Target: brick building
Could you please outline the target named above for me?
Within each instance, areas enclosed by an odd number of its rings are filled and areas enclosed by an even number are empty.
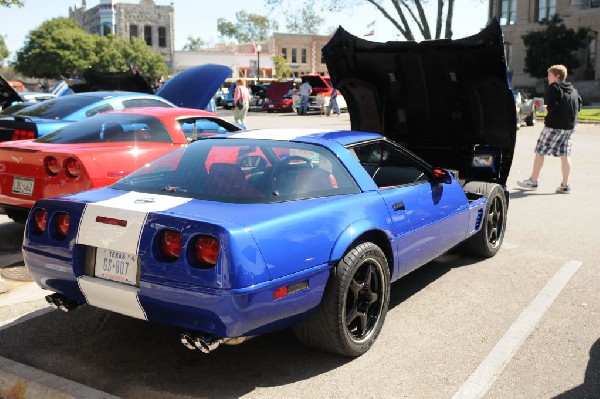
[[[102,35],[113,34],[122,38],[138,37],[142,39],[156,51],[163,55],[169,68],[173,68],[174,40],[174,9],[172,5],[168,6],[156,5],[153,0],[140,0],[138,4],[122,3],[116,0],[100,0],[99,4],[91,8],[87,7],[86,0],[82,0],[81,6],[69,7],[69,17],[77,22],[86,32]]]
[[[504,31],[505,49],[508,67],[513,71],[513,85],[518,86],[534,86],[540,83],[523,71],[526,51],[522,38],[528,32],[541,29],[540,20],[552,18],[557,13],[564,23],[569,28],[587,27],[591,30],[587,47],[580,51],[581,66],[577,70],[569,71],[569,80],[577,83],[578,89],[582,92],[591,91],[589,94],[595,97],[600,97],[600,48],[598,33],[600,29],[600,0],[489,0],[489,18],[497,16]],[[555,63],[561,63],[560,59]]]

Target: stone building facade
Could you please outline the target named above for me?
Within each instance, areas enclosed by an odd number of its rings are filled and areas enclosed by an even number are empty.
[[[119,37],[128,39],[134,37],[142,39],[156,51],[163,55],[169,68],[173,69],[174,47],[174,9],[172,5],[166,6],[158,5],[152,0],[140,0],[138,4],[125,3],[115,0],[100,0],[99,4],[91,8],[87,7],[86,0],[82,0],[81,6],[69,7],[69,17],[75,21],[85,30],[90,33],[102,35],[113,34]]]
[[[498,17],[504,33],[506,59],[508,67],[513,71],[513,86],[533,86],[540,83],[524,72],[526,50],[522,38],[528,32],[542,29],[539,21],[552,18],[554,14],[558,14],[568,28],[576,29],[580,27],[586,27],[591,30],[587,47],[580,51],[579,57],[582,65],[577,70],[569,71],[569,80],[578,82],[581,87],[586,86],[590,89],[598,90],[595,96],[600,96],[600,43],[598,39],[598,35],[600,28],[600,0],[489,0],[489,18]],[[555,63],[561,63],[560,59]]]

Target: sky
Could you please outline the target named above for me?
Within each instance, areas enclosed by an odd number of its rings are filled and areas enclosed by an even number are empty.
[[[222,3],[223,7],[216,6],[221,2],[193,0],[154,0],[157,5],[168,5],[173,2],[175,9],[175,49],[179,50],[186,44],[188,36],[199,37],[208,42],[213,44],[220,40],[217,29],[217,19],[222,17],[235,23],[235,13],[241,9],[249,13],[261,14],[278,21],[281,33],[285,31],[285,19],[281,10],[271,11],[265,4],[264,0],[228,0]],[[0,33],[4,38],[12,58],[15,52],[22,48],[26,37],[30,30],[37,29],[44,21],[57,17],[68,17],[68,8],[81,4],[81,0],[24,0],[24,7],[0,7]],[[388,21],[371,5],[366,4],[361,6],[347,9],[339,13],[325,13],[326,19],[322,27],[322,35],[340,25],[355,35],[373,41],[401,40],[392,24]],[[487,23],[488,2],[484,0],[456,0],[453,23],[454,39],[472,35],[480,31]],[[431,29],[433,30],[435,10],[431,9],[428,16]],[[374,21],[374,36],[364,37],[364,34],[372,29],[367,26]],[[99,0],[87,0],[87,7],[91,8],[99,4]],[[137,3],[139,0],[126,0],[125,3]],[[432,5],[438,2],[429,0]]]

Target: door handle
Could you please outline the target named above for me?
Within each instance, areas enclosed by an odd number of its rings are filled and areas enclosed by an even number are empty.
[[[394,203],[392,206],[393,210],[396,211],[401,210],[405,210],[405,205],[403,201],[399,201],[401,202]]]

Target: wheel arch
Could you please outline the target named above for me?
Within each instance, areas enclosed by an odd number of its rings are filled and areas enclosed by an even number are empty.
[[[364,228],[359,230],[357,225],[353,224],[346,229],[340,236],[333,247],[330,258],[332,263],[336,263],[346,255],[351,249],[364,242],[371,242],[379,246],[384,253],[388,263],[389,272],[392,277],[394,270],[394,259],[393,252],[390,241],[390,233],[371,226],[363,226]]]

